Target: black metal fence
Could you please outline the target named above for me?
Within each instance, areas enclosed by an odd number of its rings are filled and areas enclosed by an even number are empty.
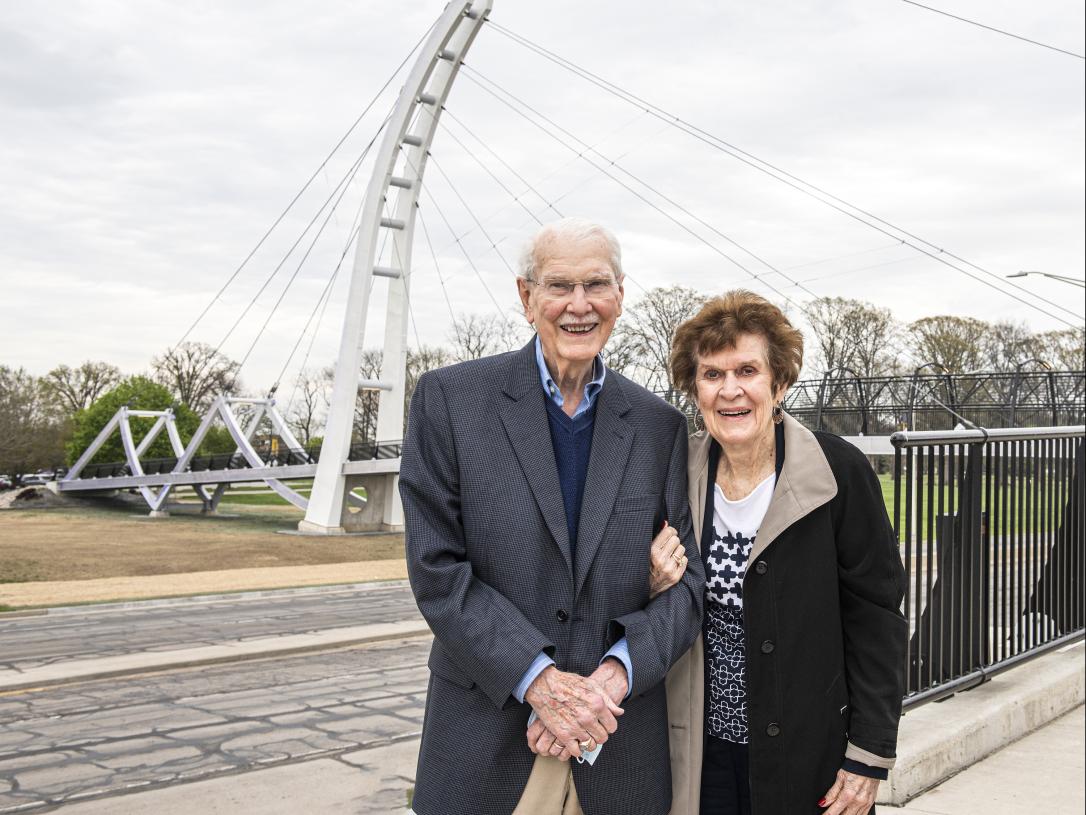
[[[905,707],[936,700],[981,683],[994,674],[1083,637],[1086,609],[1082,587],[1086,533],[1084,522],[1084,426],[998,430],[900,432],[890,438],[895,448],[893,521],[909,580],[904,607],[910,625]]]
[[[901,430],[950,430],[963,418],[981,427],[1000,428],[1074,425],[1086,421],[1086,371],[1030,371],[953,374],[915,373],[906,376],[860,377],[842,368],[816,379],[804,379],[791,386],[784,409],[811,430],[823,430],[846,436],[888,435]],[[662,391],[657,394],[686,413],[691,423],[697,407],[684,395],[676,391]]]

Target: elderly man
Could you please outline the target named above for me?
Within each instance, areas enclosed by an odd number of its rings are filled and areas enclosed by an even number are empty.
[[[687,428],[683,415],[643,388],[605,367],[600,354],[621,311],[624,290],[619,245],[608,230],[586,221],[566,219],[542,228],[525,251],[517,285],[526,316],[538,335],[521,350],[431,371],[420,378],[412,399],[399,482],[405,513],[408,571],[417,602],[435,635],[429,662],[431,673],[413,806],[419,815],[665,815],[671,803],[665,676],[701,630],[703,570],[691,530],[686,483]],[[650,543],[688,566],[680,584],[649,600]]]

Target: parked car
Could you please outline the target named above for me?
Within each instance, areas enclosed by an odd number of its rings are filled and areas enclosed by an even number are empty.
[[[0,490],[8,490],[13,487],[13,483],[11,479],[8,475],[4,474],[0,474]]]
[[[55,480],[57,476],[56,472],[52,470],[40,470],[35,473],[23,475],[21,479],[21,485],[25,486],[42,485]]]

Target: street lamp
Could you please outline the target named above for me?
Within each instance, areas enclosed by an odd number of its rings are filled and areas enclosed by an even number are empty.
[[[1016,278],[1025,277],[1032,274],[1039,275],[1071,284],[1082,288],[1086,288],[1086,281],[1081,280],[1076,278],[1033,270],[1028,271],[1020,271],[1015,273],[1004,275],[1008,278]]]

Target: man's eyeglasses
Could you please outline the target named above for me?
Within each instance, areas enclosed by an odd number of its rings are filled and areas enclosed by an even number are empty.
[[[572,297],[578,285],[582,288],[585,298],[592,301],[606,300],[614,294],[617,284],[612,278],[600,277],[581,281],[572,281],[553,278],[537,281],[528,281],[540,287],[547,298],[554,300],[560,300]]]

